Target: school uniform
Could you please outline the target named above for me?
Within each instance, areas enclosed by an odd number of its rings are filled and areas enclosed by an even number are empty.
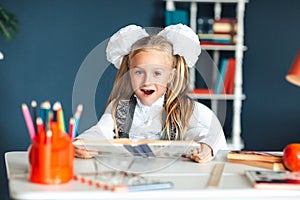
[[[132,99],[135,101],[121,102],[120,101],[117,107],[116,115],[119,137],[126,137],[132,140],[147,139],[151,139],[155,140],[164,139],[162,135],[164,113],[164,95],[151,105],[143,105],[138,98]],[[213,112],[207,107],[199,102],[195,102],[194,108],[186,131],[183,138],[185,140],[193,140],[197,142],[202,142],[208,144],[213,150],[213,155],[216,155],[217,151],[221,149],[227,149],[226,140],[221,124]],[[76,138],[93,140],[106,139],[113,139],[115,135],[114,128],[114,124],[112,116],[112,105],[114,101],[112,101],[108,106],[98,122],[98,123],[82,133]],[[174,139],[172,131],[170,127],[172,139]]]

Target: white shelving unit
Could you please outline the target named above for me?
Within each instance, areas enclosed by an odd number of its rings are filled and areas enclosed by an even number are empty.
[[[190,94],[191,97],[195,99],[202,99],[211,100],[211,108],[217,115],[218,107],[218,101],[223,100],[232,100],[233,102],[232,130],[231,134],[231,138],[227,138],[228,145],[230,149],[242,149],[244,145],[241,135],[241,116],[242,102],[245,98],[242,88],[243,80],[242,66],[243,62],[243,55],[247,48],[244,44],[244,20],[245,4],[248,3],[248,0],[166,0],[166,10],[171,11],[176,10],[176,2],[185,2],[190,4],[190,26],[196,33],[197,27],[197,17],[198,7],[202,3],[210,3],[214,4],[214,19],[221,19],[222,5],[227,3],[236,4],[236,8],[237,30],[236,37],[237,37],[235,45],[201,45],[202,49],[212,51],[212,56],[214,61],[217,67],[219,65],[220,55],[220,51],[233,51],[235,55],[236,63],[234,86],[234,92],[232,95],[222,94]],[[190,72],[190,86],[192,90],[195,85],[195,69],[193,68]],[[213,72],[213,80],[217,80],[216,79],[218,72]]]

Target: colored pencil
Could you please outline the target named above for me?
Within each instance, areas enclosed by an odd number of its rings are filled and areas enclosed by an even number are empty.
[[[72,116],[69,121],[69,135],[71,139],[73,139],[73,135],[74,123],[74,119]]]
[[[32,118],[30,114],[29,110],[26,104],[24,102],[22,105],[22,111],[26,124],[31,140],[35,139],[35,135],[36,135],[33,123]]]
[[[80,103],[77,107],[74,117],[74,125],[72,137],[74,138],[77,137],[79,122],[83,109],[83,105],[81,104]]]
[[[50,130],[49,129],[46,133],[46,137],[45,144],[51,144],[52,136],[52,131]]]
[[[46,130],[47,132],[50,128],[50,113],[51,105],[49,101],[46,101],[42,103],[41,106],[41,110],[43,110],[43,116],[41,116],[44,123],[45,132]]]
[[[56,114],[57,116],[58,128],[60,132],[65,132],[65,133],[67,132],[65,123],[65,119],[63,110],[60,102],[55,102],[54,106],[53,104],[53,109],[55,110],[57,114]]]
[[[37,132],[38,134],[36,122],[37,116],[37,102],[34,100],[32,100],[31,103],[32,112],[33,116],[33,122],[36,134]]]
[[[37,117],[36,122],[37,127],[37,131],[38,133],[42,133],[44,130],[43,122],[41,117]]]

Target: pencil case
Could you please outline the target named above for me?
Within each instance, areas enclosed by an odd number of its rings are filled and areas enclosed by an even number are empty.
[[[59,184],[69,182],[73,177],[74,150],[71,138],[65,133],[59,133],[58,131],[51,129],[52,133],[51,137],[44,131],[39,133],[29,149],[29,181],[34,183],[47,184]]]

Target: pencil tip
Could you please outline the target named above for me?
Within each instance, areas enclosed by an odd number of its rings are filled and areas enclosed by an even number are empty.
[[[81,104],[79,104],[77,108],[80,112],[81,111],[83,110],[83,105]]]
[[[31,106],[34,107],[38,106],[37,105],[37,101],[33,100],[31,102]]]
[[[53,110],[57,111],[58,110],[61,108],[61,103],[57,101],[58,102],[55,102],[53,106]]]
[[[51,107],[51,105],[49,101],[45,101],[41,104],[41,108],[48,109],[52,108]]]
[[[43,121],[41,117],[37,117],[36,122],[37,125],[39,125],[43,124]]]
[[[72,116],[69,121],[70,124],[74,124],[74,118]]]
[[[46,136],[48,139],[52,137],[52,132],[53,131],[49,130],[46,132]]]

